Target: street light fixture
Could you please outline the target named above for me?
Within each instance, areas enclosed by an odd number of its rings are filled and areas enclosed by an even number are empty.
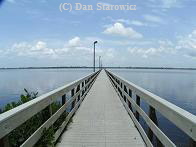
[[[94,41],[94,73],[95,71],[95,44],[99,42],[98,41]]]

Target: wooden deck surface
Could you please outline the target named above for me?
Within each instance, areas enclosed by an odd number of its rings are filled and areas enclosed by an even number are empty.
[[[80,107],[74,116],[71,123],[69,124],[67,129],[61,137],[59,141],[56,145],[58,147],[132,147],[130,146],[136,147],[145,146],[144,142],[130,117],[126,111],[118,96],[108,78],[104,70],[102,70],[91,89],[82,103]]]

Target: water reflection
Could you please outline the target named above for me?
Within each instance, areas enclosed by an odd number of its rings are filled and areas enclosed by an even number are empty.
[[[92,72],[92,70],[88,69],[32,69],[28,69],[20,70],[22,69],[18,70],[0,70],[0,107],[1,107],[7,103],[13,101],[17,100],[21,93],[22,93],[24,88],[28,89],[30,91],[34,91],[39,92],[39,96],[40,95],[47,92],[52,90],[60,86],[62,86],[82,77]]]

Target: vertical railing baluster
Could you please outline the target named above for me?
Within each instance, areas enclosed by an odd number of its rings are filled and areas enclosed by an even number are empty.
[[[88,88],[89,90],[90,84],[89,81],[90,83],[90,78],[89,76],[87,84],[88,82],[89,85],[86,87],[88,87],[87,90]]]
[[[155,110],[153,107],[150,106],[149,108],[149,117],[156,125],[156,120],[154,118],[156,117]],[[152,130],[150,129],[150,127],[148,127],[148,137],[150,141],[152,142],[153,139],[153,133]],[[153,121],[154,120],[154,121]],[[155,122],[154,121],[155,121]]]
[[[74,87],[71,91],[71,98],[73,98],[75,93],[75,89]],[[76,99],[72,102],[71,109],[71,110],[75,107],[75,103]]]
[[[85,89],[85,93],[87,90],[87,85],[86,87],[87,83],[87,80],[85,80],[85,87],[86,85]]]
[[[52,104],[52,102],[48,107],[49,111],[49,115],[50,115],[48,119],[53,115]],[[54,125],[53,124],[49,127],[51,127],[54,132]],[[51,147],[54,147],[54,142],[52,142]]]
[[[116,77],[115,80],[117,84],[117,80]],[[116,84],[116,88],[119,86]]]
[[[62,97],[62,104],[63,106],[66,102],[66,95],[65,93]],[[69,114],[67,113],[68,111],[66,106],[65,111],[66,116]]]
[[[127,99],[125,95],[123,96],[125,103],[127,103]],[[124,92],[127,93],[127,90],[125,84],[124,87]]]
[[[158,127],[158,123],[155,109],[151,106],[149,106],[149,117]],[[147,132],[149,140],[152,142],[153,140],[153,136],[154,136],[153,132],[150,128],[149,126],[148,128],[148,132]],[[162,144],[156,136],[155,135],[156,139],[156,143],[158,147],[164,146]]]
[[[140,96],[136,95],[136,103],[140,108]],[[139,111],[138,113],[136,109],[135,115],[137,120],[139,121]]]
[[[77,91],[76,92],[80,91],[80,83],[77,88]],[[79,92],[78,99],[77,101],[81,100],[80,99],[80,94]]]
[[[84,80],[82,83],[82,90],[83,88],[84,86]],[[84,91],[83,89],[82,91],[82,97],[84,95]]]
[[[131,107],[131,103],[132,102],[128,101],[128,105],[131,111],[133,112],[132,105]],[[129,88],[129,95],[131,99],[132,97],[132,92]]]
[[[62,104],[63,106],[66,102],[66,95],[65,93],[62,97]]]

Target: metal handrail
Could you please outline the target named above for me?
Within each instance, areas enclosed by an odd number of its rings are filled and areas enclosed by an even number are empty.
[[[184,132],[192,139],[192,143],[194,144],[196,140],[196,116],[177,106],[148,91],[130,82],[115,74],[110,71],[106,71],[106,72],[110,79],[114,87],[119,94],[124,105],[128,112],[132,117],[135,123],[139,123],[139,117],[140,115],[144,119],[148,126],[150,131],[153,131],[149,133],[148,138],[145,137],[143,133],[140,132],[144,138],[145,142],[150,142],[148,141],[152,139],[152,133],[157,137],[159,142],[164,145],[167,146],[175,146],[175,144],[158,128],[156,115],[156,111],[160,112],[161,114]],[[148,104],[150,108],[149,115],[149,116],[141,109],[140,104],[140,99],[146,100],[144,101],[148,103]],[[132,106],[136,111],[135,115],[133,115]],[[136,100],[135,102],[132,95],[135,94],[136,96]],[[137,128],[140,130],[143,128]]]

